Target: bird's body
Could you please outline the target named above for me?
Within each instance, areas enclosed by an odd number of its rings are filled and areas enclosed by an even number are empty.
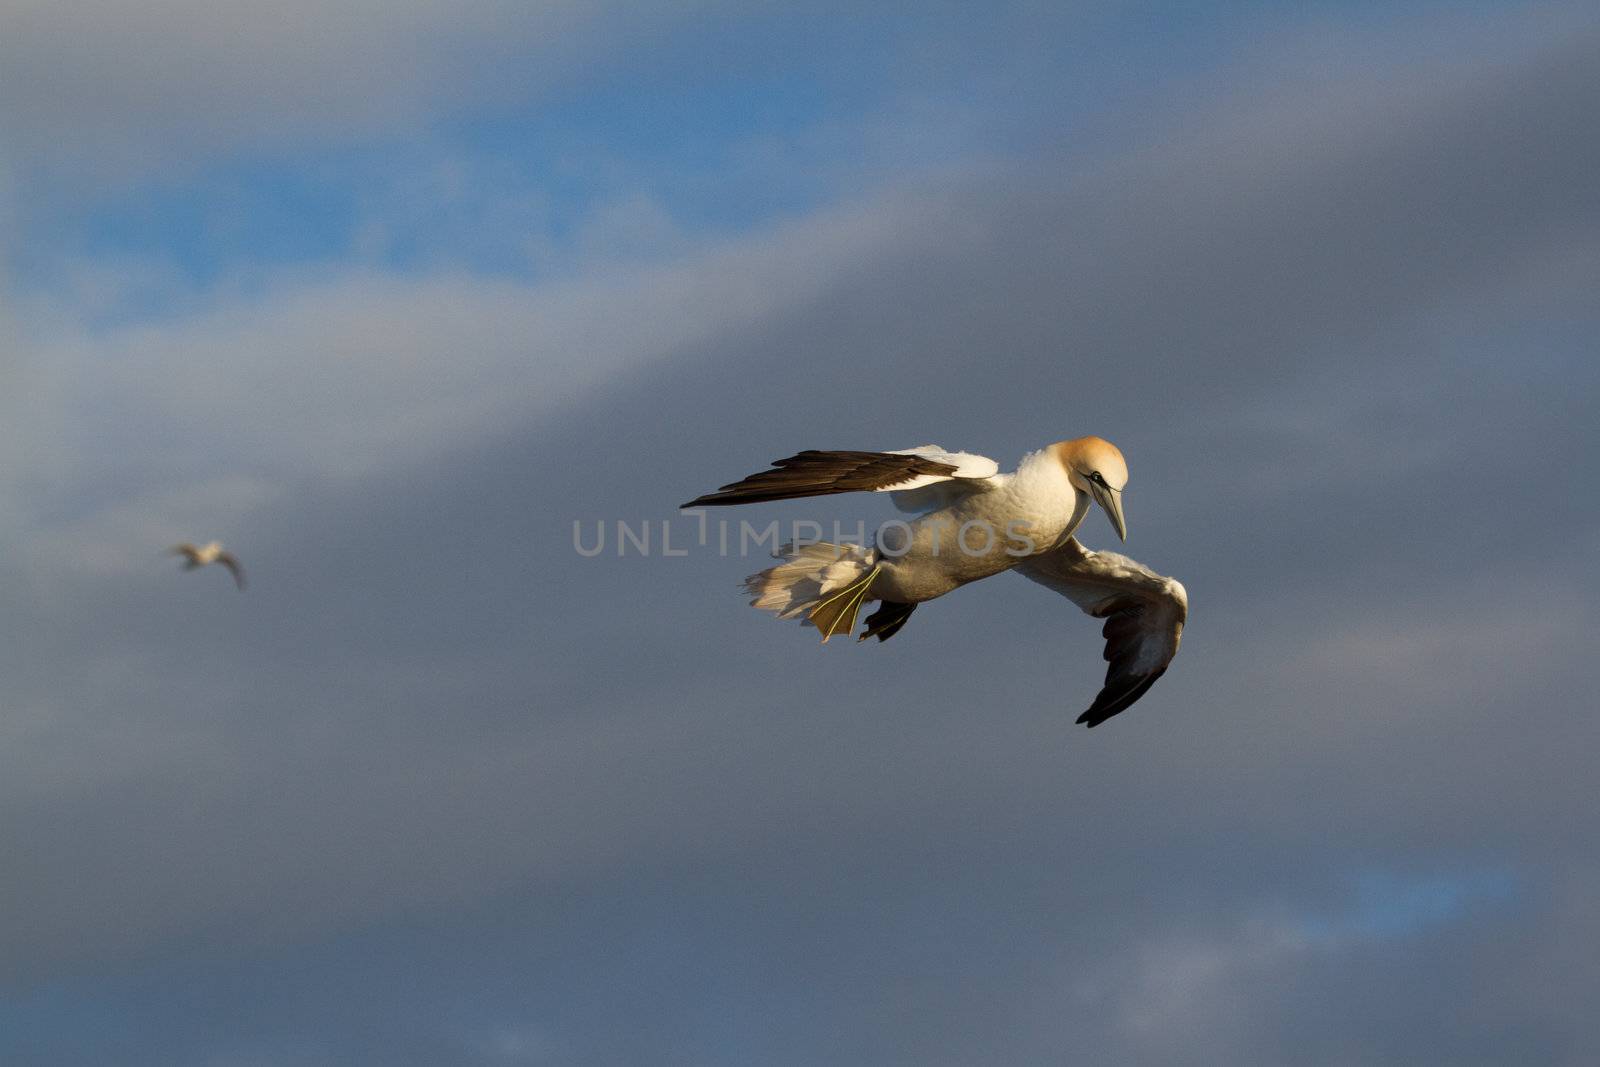
[[[992,459],[930,446],[892,452],[804,452],[684,506],[729,505],[865,490],[890,492],[896,507],[917,517],[883,524],[872,546],[813,543],[779,548],[781,563],[746,580],[753,606],[787,618],[802,616],[828,638],[853,629],[858,610],[865,601],[881,601],[860,637],[887,640],[902,628],[917,605],[1012,568],[1070,598],[1087,613],[1105,619],[1107,682],[1093,705],[1078,721],[1092,726],[1132,705],[1164,671],[1176,653],[1188,607],[1183,585],[1118,554],[1089,552],[1074,537],[1093,503],[1103,508],[1120,537],[1127,535],[1121,497],[1128,473],[1121,453],[1106,440],[1088,437],[1059,442],[1024,457],[1015,472],[1001,473]]]
[[[950,503],[905,522],[891,522],[880,529],[877,541],[882,566],[869,591],[869,599],[918,603],[937,598],[965,584],[1004,572],[1024,557],[1056,547],[1079,527],[1089,508],[1088,498],[1074,492],[1065,470],[1048,449],[1026,455],[1014,473],[996,473],[968,491],[957,494]],[[914,507],[918,499],[895,501],[903,507]]]
[[[220,542],[212,541],[201,546],[186,542],[174,546],[169,550],[170,554],[184,556],[183,570],[187,571],[213,564],[221,565],[231,573],[238,588],[242,590],[245,585],[243,570],[236,557],[226,551]]]

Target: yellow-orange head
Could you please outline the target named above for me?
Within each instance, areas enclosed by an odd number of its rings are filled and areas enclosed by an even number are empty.
[[[1089,495],[1105,511],[1120,539],[1126,540],[1126,524],[1122,502],[1122,493],[1128,479],[1127,464],[1120,450],[1108,440],[1094,436],[1087,436],[1057,443],[1053,446],[1056,456],[1066,470],[1074,488]]]

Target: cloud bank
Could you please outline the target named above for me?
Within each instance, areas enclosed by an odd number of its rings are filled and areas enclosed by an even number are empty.
[[[1076,153],[1051,146],[903,176],[734,233],[691,233],[661,257],[600,250],[562,278],[338,263],[275,271],[262,287],[200,291],[176,312],[107,325],[21,285],[8,296],[7,428],[0,846],[17,861],[0,891],[10,1052],[68,1063],[123,1052],[124,1062],[1190,1062],[1584,1062],[1597,1048],[1587,1006],[1597,975],[1571,933],[1593,923],[1587,766],[1598,513],[1577,487],[1594,481],[1591,283],[1599,261],[1592,27],[1537,20],[1438,57],[1351,32],[1328,64],[1295,70],[1303,45],[1211,73],[1206,93],[1156,109],[1125,144]],[[1051,438],[1105,432],[1129,453],[1131,553],[1186,582],[1195,614],[1174,670],[1113,732],[1068,730],[1100,670],[1093,624],[1041,590],[1004,577],[960,592],[881,649],[839,651],[753,617],[731,591],[752,560],[575,556],[573,519],[668,519],[676,502],[801,447],[899,447],[929,438],[1012,459]],[[169,540],[216,534],[238,549],[256,581],[247,596],[165,567]],[[490,26],[524,48],[544,24],[483,5],[463,10],[456,34]],[[431,7],[375,27],[378,55],[429,35]],[[179,68],[171,81],[129,73],[156,100],[197,82]],[[843,500],[838,515],[882,518],[878,502]],[[62,1036],[89,1019],[118,1046]],[[67,31],[39,8],[34,43]]]

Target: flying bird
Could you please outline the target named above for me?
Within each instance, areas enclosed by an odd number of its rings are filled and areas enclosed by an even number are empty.
[[[214,563],[219,564],[229,570],[238,588],[243,591],[245,584],[243,569],[235,556],[225,550],[220,542],[212,541],[200,547],[186,542],[173,546],[168,554],[185,556],[184,570],[189,571]]]
[[[746,504],[860,491],[888,492],[897,509],[917,517],[883,524],[872,546],[814,542],[782,545],[775,554],[782,562],[745,580],[752,605],[786,619],[799,617],[822,632],[823,640],[852,631],[863,603],[878,601],[858,640],[888,640],[904,626],[917,606],[969,583],[1010,569],[1065,596],[1089,615],[1103,619],[1104,657],[1109,663],[1103,687],[1077,722],[1093,727],[1133,705],[1165,671],[1178,650],[1187,614],[1187,594],[1182,584],[1117,553],[1090,551],[1073,536],[1092,506],[1099,505],[1122,541],[1128,533],[1122,498],[1129,473],[1122,453],[1107,440],[1091,436],[1056,443],[1024,456],[1014,472],[1002,473],[994,459],[931,445],[888,452],[808,450],[774,462],[771,468],[683,504],[684,508]]]

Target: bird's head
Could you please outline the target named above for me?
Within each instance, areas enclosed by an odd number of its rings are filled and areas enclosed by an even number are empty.
[[[1075,489],[1086,494],[1105,511],[1120,539],[1126,540],[1126,523],[1123,509],[1122,492],[1128,480],[1127,466],[1121,451],[1110,442],[1096,436],[1088,436],[1058,443],[1055,447],[1056,453]]]

